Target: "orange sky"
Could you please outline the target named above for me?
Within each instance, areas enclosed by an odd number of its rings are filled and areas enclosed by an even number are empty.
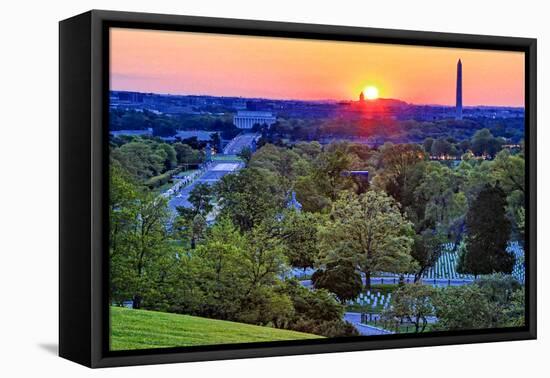
[[[379,89],[380,97],[400,99],[411,103],[455,105],[456,63],[459,58],[463,61],[463,96],[465,105],[491,105],[524,106],[524,53],[513,52],[358,43],[262,37],[218,35],[182,32],[123,29],[111,29],[111,89],[163,93],[315,100],[324,99],[356,99],[365,86],[374,85]]]

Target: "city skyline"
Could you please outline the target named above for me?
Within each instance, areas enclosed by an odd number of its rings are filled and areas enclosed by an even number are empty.
[[[357,94],[367,87],[376,87],[380,98],[394,98],[413,104],[456,105],[456,65],[459,58],[464,66],[463,87],[463,106],[524,106],[524,53],[513,52],[359,43],[225,35],[124,29],[111,29],[111,90],[117,90],[179,95],[202,95],[290,100],[357,100]]]

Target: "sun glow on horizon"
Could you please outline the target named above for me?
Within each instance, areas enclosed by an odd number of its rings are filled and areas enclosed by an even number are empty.
[[[364,89],[363,93],[366,99],[369,100],[375,100],[379,98],[379,92],[377,87],[373,86],[368,86]]]
[[[507,106],[524,106],[524,52],[503,51],[339,41],[201,33],[174,31],[114,28],[110,29],[110,88],[114,90],[175,94],[225,96],[315,101],[319,100],[356,101],[360,92],[364,100],[373,102],[378,98],[391,98],[413,104],[434,104],[454,106],[456,102],[456,63],[459,56],[464,63],[463,92],[464,106],[484,105]]]

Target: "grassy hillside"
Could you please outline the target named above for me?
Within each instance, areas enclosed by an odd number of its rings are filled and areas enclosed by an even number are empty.
[[[183,315],[141,310],[135,310],[118,307],[111,307],[111,350],[121,350],[204,345],[255,342],[320,338],[320,336],[310,334],[233,322]]]

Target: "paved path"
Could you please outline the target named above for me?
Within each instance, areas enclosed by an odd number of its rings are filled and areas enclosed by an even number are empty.
[[[471,284],[475,281],[472,279],[423,279],[422,282],[423,284],[438,287],[455,286],[459,286]],[[371,284],[398,284],[399,279],[394,277],[371,277]],[[301,280],[300,283],[305,287],[312,287],[312,283],[311,280]],[[404,280],[407,283],[411,283],[414,281],[411,277]],[[363,284],[365,281],[363,278]]]
[[[344,320],[352,324],[361,335],[364,336],[381,335],[392,334],[393,332],[361,323],[361,314],[354,312],[345,312],[343,320]]]

